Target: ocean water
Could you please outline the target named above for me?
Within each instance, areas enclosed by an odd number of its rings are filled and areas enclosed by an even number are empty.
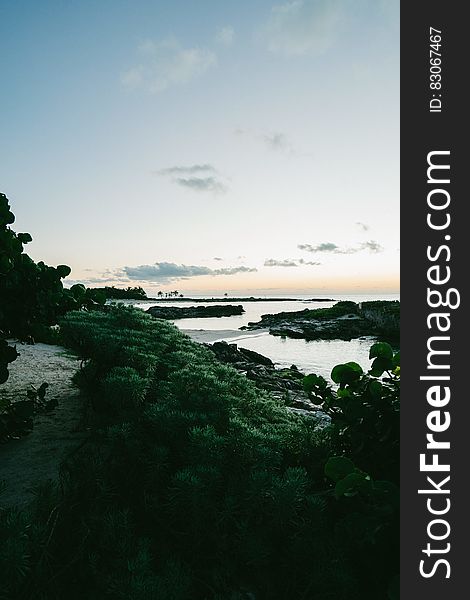
[[[265,302],[240,302],[246,310],[244,314],[231,317],[188,319],[175,320],[174,324],[198,341],[226,341],[257,352],[270,358],[277,366],[288,367],[294,364],[301,370],[307,373],[316,373],[329,379],[332,369],[336,364],[351,361],[357,362],[365,369],[369,368],[371,360],[367,357],[374,338],[366,337],[349,341],[337,340],[322,340],[310,341],[272,336],[266,331],[240,331],[240,327],[260,320],[262,314],[266,314],[302,310],[306,308],[328,308],[340,300],[351,300],[357,302],[372,300],[399,300],[399,294],[365,295],[324,295],[325,298],[334,298],[333,302],[315,302],[308,299],[322,297],[321,295],[297,296],[299,301],[280,300]],[[165,302],[158,302],[158,306],[191,306],[190,303],[174,300]],[[144,310],[157,303],[149,301],[132,303]],[[232,304],[238,304],[235,300]]]

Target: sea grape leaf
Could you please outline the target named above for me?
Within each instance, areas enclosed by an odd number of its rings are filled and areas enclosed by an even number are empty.
[[[324,471],[325,475],[331,479],[336,482],[355,471],[355,466],[353,462],[349,459],[345,457],[331,457],[327,462],[325,466]]]
[[[369,357],[370,359],[375,358],[381,358],[391,360],[393,357],[393,350],[389,343],[383,342],[378,342],[374,344],[370,347]]]
[[[356,380],[360,378],[363,373],[362,368],[357,363],[353,362],[348,362],[348,363],[336,365],[333,369],[331,373],[331,377],[334,382],[340,384],[346,384],[351,383]]]

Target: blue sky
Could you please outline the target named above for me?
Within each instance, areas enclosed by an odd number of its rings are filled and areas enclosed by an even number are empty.
[[[50,264],[67,263],[73,270],[71,278],[93,284],[142,285],[149,291],[177,289],[187,292],[359,292],[398,290],[399,236],[399,0],[181,1],[20,1],[0,0],[0,188],[10,199],[17,218],[15,229],[33,233],[29,254]]]

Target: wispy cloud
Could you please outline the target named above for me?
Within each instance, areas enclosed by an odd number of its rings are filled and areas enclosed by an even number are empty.
[[[368,251],[372,253],[378,253],[383,251],[383,247],[375,240],[370,240],[352,247],[341,247],[334,243],[328,242],[321,243],[317,245],[305,244],[299,244],[298,248],[305,251],[313,253],[352,254],[363,251]]]
[[[264,267],[297,267],[301,265],[319,266],[322,263],[313,261],[306,261],[302,258],[298,259],[274,259],[266,259],[264,263]]]
[[[363,231],[366,232],[370,230],[370,226],[362,222],[358,222],[354,223]]]
[[[173,182],[182,187],[198,192],[202,192],[223,193],[227,191],[227,187],[216,169],[211,164],[195,164],[188,166],[174,166],[156,171],[158,175],[166,176],[170,177]]]
[[[294,155],[296,152],[289,138],[285,133],[278,131],[258,132],[240,128],[235,130],[235,134],[239,136],[247,136],[252,138],[261,142],[270,150]]]
[[[173,181],[179,185],[190,189],[195,191],[204,192],[223,193],[227,191],[227,189],[225,185],[214,177],[199,178],[195,177],[191,177],[187,178],[177,178]]]
[[[279,132],[273,132],[271,133],[264,134],[260,137],[270,149],[278,151],[285,152],[293,153],[293,149],[291,144],[286,134]]]
[[[208,49],[199,47],[187,48],[182,47],[176,39],[172,38],[161,41],[146,40],[138,47],[139,62],[121,73],[120,79],[123,86],[128,89],[142,88],[152,93],[162,92],[172,86],[186,85],[192,80],[202,75],[217,64],[217,58],[214,52]]]
[[[215,37],[215,41],[220,44],[225,46],[229,46],[233,44],[235,34],[234,28],[230,26],[220,27],[216,33]]]
[[[314,253],[328,252],[332,252],[337,253],[341,250],[336,244],[329,242],[324,242],[326,243],[321,243],[315,246],[308,244],[299,244],[298,247],[299,249]]]
[[[319,55],[325,53],[334,43],[338,37],[341,23],[345,15],[345,0],[292,0],[281,5],[274,6],[271,10],[269,17],[259,33],[261,38],[265,43],[269,51],[288,55],[302,55],[306,54]]]
[[[256,272],[257,268],[251,268],[243,266],[214,269],[204,266],[188,265],[165,262],[158,262],[151,265],[141,265],[133,267],[127,266],[122,269],[129,279],[133,280],[144,281],[167,282],[196,277],[201,276],[210,276],[233,275],[240,273],[247,273]]]
[[[163,169],[157,171],[157,174],[166,175],[189,175],[203,173],[217,173],[216,169],[210,164],[195,164],[188,166],[175,166]]]
[[[302,258],[298,261],[300,265],[319,266],[323,263],[321,263],[316,261],[306,261]]]
[[[369,240],[361,244],[361,249],[366,249],[373,253],[379,253],[383,251],[384,249],[377,241],[373,240]]]
[[[294,260],[286,259],[281,260],[271,259],[266,259],[264,263],[265,268],[266,267],[296,267],[299,265]]]

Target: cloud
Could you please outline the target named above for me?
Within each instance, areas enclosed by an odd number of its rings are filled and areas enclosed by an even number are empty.
[[[201,178],[193,177],[188,178],[176,178],[174,181],[179,185],[191,189],[195,191],[207,191],[215,193],[223,193],[227,191],[226,186],[214,177]]]
[[[218,174],[217,170],[211,164],[195,164],[188,166],[174,166],[156,171],[157,174],[170,177],[174,183],[188,189],[198,192],[202,192],[223,193],[227,191],[227,187]]]
[[[211,275],[231,275],[239,273],[246,273],[257,272],[257,270],[258,269],[244,266],[237,266],[239,267],[235,267],[223,268],[212,271]]]
[[[313,253],[352,254],[354,254],[363,251],[368,251],[372,253],[378,253],[383,251],[383,247],[375,240],[370,240],[353,247],[345,247],[343,248],[331,242],[325,242],[314,246],[310,244],[299,244],[298,248],[305,251]]]
[[[261,136],[263,140],[268,147],[273,150],[285,152],[294,152],[288,138],[284,133],[280,132],[272,132]]]
[[[282,260],[270,259],[266,259],[264,263],[265,268],[266,267],[296,267],[299,265],[293,260],[286,259]]]
[[[143,88],[152,93],[162,92],[172,86],[186,85],[192,80],[202,75],[211,68],[217,65],[217,56],[211,51],[204,48],[183,48],[176,39],[171,38],[158,42],[148,40],[142,43],[138,49],[141,59],[139,63],[122,72],[120,77],[121,83],[127,89]]]
[[[201,276],[208,276],[233,275],[239,273],[245,273],[256,272],[258,269],[241,266],[217,269],[212,269],[205,266],[187,265],[164,262],[160,262],[152,265],[142,265],[134,267],[125,266],[123,270],[129,279],[141,281],[152,281],[167,282]]]
[[[323,252],[332,252],[336,253],[341,250],[336,244],[329,242],[325,242],[327,243],[322,243],[316,246],[313,246],[309,244],[299,244],[298,247],[299,249],[314,253]]]
[[[341,24],[345,15],[345,0],[293,0],[280,5],[274,6],[267,21],[260,31],[260,37],[265,43],[269,51],[291,56],[308,54],[315,55],[320,55],[326,52],[334,43],[338,37]]]
[[[216,261],[221,261],[224,259],[220,257],[213,257],[213,260]]]
[[[264,267],[297,267],[300,265],[318,266],[322,264],[319,262],[310,261],[306,261],[301,258],[299,259],[283,259],[279,260],[273,259],[266,259],[264,263]]]
[[[377,241],[373,240],[368,241],[361,244],[361,249],[366,249],[370,251],[372,253],[379,253],[383,251],[384,249]]]
[[[100,273],[93,269],[86,268],[84,272],[95,274],[94,275],[84,279],[67,279],[67,284],[71,286],[76,283],[80,283],[88,286],[112,284],[123,284],[130,283],[130,280],[122,269],[107,269]]]
[[[358,222],[354,223],[363,231],[366,232],[370,230],[370,226],[362,222]]]
[[[239,128],[234,131],[235,135],[244,136],[248,136],[256,140],[259,140],[263,142],[268,149],[291,154],[296,154],[296,153],[288,137],[285,133],[277,131],[265,132],[260,133]]]
[[[222,45],[229,46],[233,43],[235,34],[233,27],[230,26],[226,26],[221,28],[216,32],[215,41]]]
[[[158,174],[165,175],[189,175],[201,173],[217,173],[216,169],[210,164],[195,164],[188,166],[175,166],[164,169],[157,171]]]

